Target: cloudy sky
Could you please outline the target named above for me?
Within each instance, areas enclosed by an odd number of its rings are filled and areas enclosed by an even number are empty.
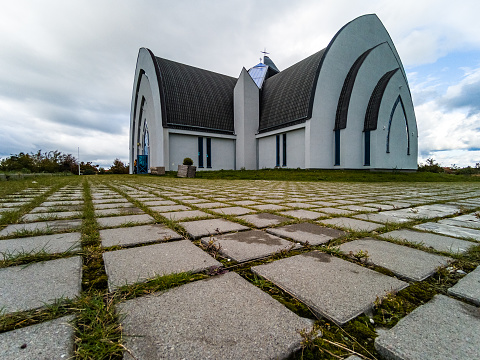
[[[347,22],[363,14],[376,13],[389,32],[404,64],[413,96],[419,132],[419,162],[432,157],[443,165],[474,166],[480,159],[480,0],[404,0],[395,2],[384,0],[255,0],[135,0],[16,0],[3,3],[0,13],[0,158],[16,153],[55,150],[76,155],[79,146],[81,159],[108,168],[116,157],[128,162],[128,147],[130,104],[137,53],[140,47],[149,47],[157,56],[236,77],[243,67],[249,68],[259,62],[260,51],[266,48],[277,67],[281,70],[326,47],[337,31]]]

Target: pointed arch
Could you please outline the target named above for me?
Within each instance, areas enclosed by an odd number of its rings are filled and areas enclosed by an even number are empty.
[[[392,108],[390,115],[388,126],[387,138],[386,143],[386,153],[390,153],[390,138],[391,126],[394,114],[399,103],[400,103],[405,121],[406,128],[407,142],[407,155],[410,155],[410,138],[408,122],[404,104],[401,95],[399,95],[396,100]]]

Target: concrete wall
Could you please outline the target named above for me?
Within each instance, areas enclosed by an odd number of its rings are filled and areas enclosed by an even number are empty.
[[[170,158],[169,165],[170,169],[175,171],[178,167],[179,164],[183,164],[183,159],[190,156],[198,170],[218,170],[223,169],[227,170],[234,169],[235,159],[235,140],[231,138],[214,137],[207,133],[195,133],[189,134],[175,133],[169,132],[169,150]],[[199,164],[198,157],[198,137],[203,136],[204,168],[198,168]],[[211,137],[211,152],[212,168],[207,168],[206,147],[206,138]],[[218,134],[213,135],[218,137]]]
[[[338,102],[345,78],[356,59],[367,50],[382,43],[387,43],[400,68],[400,76],[405,76],[402,64],[388,33],[376,15],[365,15],[350,22],[339,31],[329,45],[320,71],[313,106],[312,118],[309,125],[310,133],[307,137],[306,168],[339,168],[334,165],[334,133],[335,119]],[[348,162],[349,167],[363,167],[363,160],[359,164],[360,158],[357,153],[353,153],[348,148],[343,151],[344,155],[352,155],[352,160]],[[341,132],[341,144],[346,136],[347,143],[350,135]],[[347,159],[343,157],[340,164],[345,163]],[[356,143],[357,149],[359,141],[357,137]],[[369,97],[371,92],[363,97]],[[371,81],[367,87],[371,87]],[[358,103],[355,107],[359,108]],[[368,105],[367,101],[364,107]]]
[[[280,134],[280,167],[293,168],[305,168],[305,127],[300,128],[287,128],[257,136],[258,146],[259,169],[266,168],[274,168],[276,165],[276,136]],[[283,166],[283,134],[287,134],[287,162],[286,166]]]
[[[150,145],[149,158],[150,166],[166,166],[164,154],[164,133],[162,125],[162,119],[159,89],[156,78],[155,66],[153,62],[151,53],[146,48],[141,48],[138,55],[134,81],[131,109],[130,122],[129,156],[130,160],[130,173],[133,173],[133,163],[137,156],[142,150],[144,125],[146,120],[148,125]],[[141,111],[142,99],[145,99],[143,113]]]
[[[257,168],[256,140],[255,136],[258,130],[259,124],[259,89],[244,67],[234,89],[234,115],[235,133],[237,137],[236,142],[236,169],[244,168],[248,170],[253,170]]]

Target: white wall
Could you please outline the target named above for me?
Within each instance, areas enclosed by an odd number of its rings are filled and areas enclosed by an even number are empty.
[[[276,165],[276,136],[280,134],[280,167],[293,168],[305,168],[305,128],[298,128],[290,130],[287,128],[258,136],[259,169],[266,168],[274,168]],[[287,162],[286,166],[283,166],[283,134],[286,134],[287,138]]]
[[[169,165],[171,170],[175,171],[179,165],[183,164],[183,159],[187,157],[191,158],[198,170],[218,170],[223,169],[227,170],[234,169],[235,159],[235,140],[230,138],[213,137],[208,134],[192,135],[177,133],[169,133],[169,150],[170,158]],[[204,159],[203,168],[198,168],[199,164],[198,157],[198,137],[203,136],[203,149]],[[207,168],[206,153],[206,138],[211,137],[211,152],[212,168]]]

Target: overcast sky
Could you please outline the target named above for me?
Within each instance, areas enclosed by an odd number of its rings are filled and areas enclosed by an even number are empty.
[[[259,62],[260,51],[266,48],[277,67],[281,70],[324,48],[343,25],[363,14],[376,13],[390,34],[406,69],[415,107],[419,137],[419,163],[432,156],[443,165],[474,166],[480,159],[480,0],[411,0],[393,1],[381,0],[287,0],[283,1],[241,0],[178,0],[174,1],[122,0],[16,0],[3,2],[0,14],[0,158],[21,152],[56,150],[76,155],[80,146],[80,159],[108,168],[116,157],[128,162],[129,117],[136,58],[140,47],[148,47],[157,56],[236,77],[243,67],[249,68]]]

